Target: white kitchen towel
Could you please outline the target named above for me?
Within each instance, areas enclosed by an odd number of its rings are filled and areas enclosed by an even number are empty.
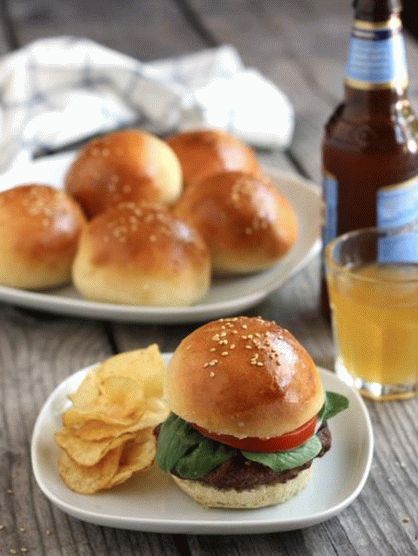
[[[28,161],[39,152],[59,148],[98,133],[132,125],[160,134],[195,128],[218,128],[227,130],[256,147],[271,148],[286,148],[291,141],[294,125],[294,113],[289,100],[274,84],[254,69],[244,67],[237,50],[228,45],[166,60],[144,63],[86,39],[73,37],[58,37],[39,40],[4,57],[0,62],[0,171],[4,171],[8,166]]]

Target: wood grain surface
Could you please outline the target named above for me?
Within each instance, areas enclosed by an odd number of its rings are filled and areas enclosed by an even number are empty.
[[[322,524],[302,530],[279,534],[225,537],[145,534],[95,526],[74,519],[54,508],[39,491],[32,476],[29,455],[31,431],[37,414],[49,393],[69,374],[112,353],[157,342],[165,352],[173,350],[181,338],[193,329],[193,325],[163,326],[116,324],[57,317],[0,305],[0,554],[69,555],[184,555],[203,556],[274,555],[281,556],[412,555],[418,553],[417,494],[418,462],[417,439],[418,400],[380,404],[368,403],[376,439],[376,450],[370,478],[358,499],[338,516]],[[264,162],[320,180],[320,141],[324,122],[342,96],[342,85],[351,17],[350,2],[330,0],[258,0],[145,0],[137,3],[126,0],[77,2],[66,0],[0,0],[0,54],[41,37],[68,34],[86,36],[144,60],[180,54],[224,43],[236,45],[246,63],[260,69],[289,95],[295,107],[297,119],[294,143],[286,153],[260,153]],[[333,364],[333,347],[329,326],[318,313],[319,263],[317,259],[305,270],[248,313],[274,319],[291,330],[308,349],[319,364],[330,368]],[[418,100],[418,47],[409,40],[408,49],[412,99]]]

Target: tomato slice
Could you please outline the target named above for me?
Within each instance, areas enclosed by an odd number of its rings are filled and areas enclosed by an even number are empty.
[[[230,435],[217,434],[210,432],[205,429],[194,424],[190,425],[204,436],[216,441],[238,449],[256,452],[265,452],[269,453],[274,452],[290,450],[299,446],[306,442],[315,432],[318,417],[314,416],[313,418],[293,431],[277,437],[273,437],[268,439],[264,439],[256,437],[248,437],[240,439]]]

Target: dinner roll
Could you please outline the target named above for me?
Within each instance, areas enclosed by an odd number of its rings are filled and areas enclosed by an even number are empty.
[[[185,193],[176,206],[176,214],[194,226],[205,239],[211,253],[214,270],[223,273],[248,273],[268,268],[289,251],[296,241],[298,230],[297,216],[289,202],[267,178],[257,178],[241,172],[226,172],[208,178],[199,184],[195,184],[186,189]]]
[[[154,201],[166,204],[174,202],[180,196],[182,185],[182,177],[180,165],[176,156],[168,145],[151,134],[135,130],[124,130],[105,135],[88,143],[80,152],[68,171],[65,182],[66,189],[82,206],[88,217],[92,217],[122,201]]]
[[[171,306],[191,305],[205,295],[209,287],[211,266],[208,249],[198,233],[187,224],[169,213],[163,206],[145,203],[138,205],[132,202],[124,203],[99,215],[88,224],[82,235],[79,248],[73,269],[73,280],[77,289],[84,297],[99,301],[129,304]]]
[[[58,286],[71,280],[71,266],[76,252],[79,236],[85,220],[81,210],[74,200],[69,197],[63,192],[46,185],[30,184],[10,189],[0,193],[0,284],[12,287],[31,289],[43,289]]]
[[[253,150],[235,137],[223,131],[217,130],[202,130],[179,133],[170,137],[166,140],[178,157],[182,168],[185,187],[195,183],[215,174],[226,171],[239,171],[246,172],[255,176],[261,176],[262,172]]]

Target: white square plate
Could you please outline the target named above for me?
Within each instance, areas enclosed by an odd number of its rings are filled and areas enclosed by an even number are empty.
[[[11,303],[28,308],[73,316],[121,321],[156,323],[178,323],[202,321],[239,313],[249,307],[254,305],[278,288],[297,272],[307,265],[320,249],[321,200],[319,187],[301,177],[272,168],[265,168],[266,173],[270,175],[279,189],[291,202],[297,213],[299,224],[299,237],[294,247],[276,265],[265,271],[247,275],[214,278],[209,293],[198,303],[189,307],[162,307],[136,306],[98,302],[82,299],[73,286],[69,286],[41,292],[0,286],[0,301]],[[65,174],[75,155],[74,153],[66,153],[47,157],[30,163],[25,166],[13,169],[0,176],[0,191],[25,183],[44,183],[63,188]]]
[[[332,449],[323,457],[314,461],[312,479],[306,488],[293,498],[283,504],[254,510],[235,510],[207,509],[199,505],[177,488],[171,478],[162,472],[154,465],[150,471],[132,478],[124,484],[111,490],[91,495],[80,495],[68,489],[59,476],[57,464],[59,450],[54,439],[54,434],[61,426],[61,414],[69,404],[67,395],[76,389],[89,369],[84,369],[69,377],[56,388],[44,405],[34,427],[31,450],[33,471],[38,485],[50,501],[65,512],[79,519],[101,525],[127,529],[164,533],[205,534],[242,534],[265,533],[291,530],[310,526],[333,517],[347,506],[357,497],[364,485],[370,469],[373,451],[373,434],[367,410],[359,394],[328,370],[319,369],[325,389],[340,393],[349,398],[349,408],[329,422],[332,435]]]

